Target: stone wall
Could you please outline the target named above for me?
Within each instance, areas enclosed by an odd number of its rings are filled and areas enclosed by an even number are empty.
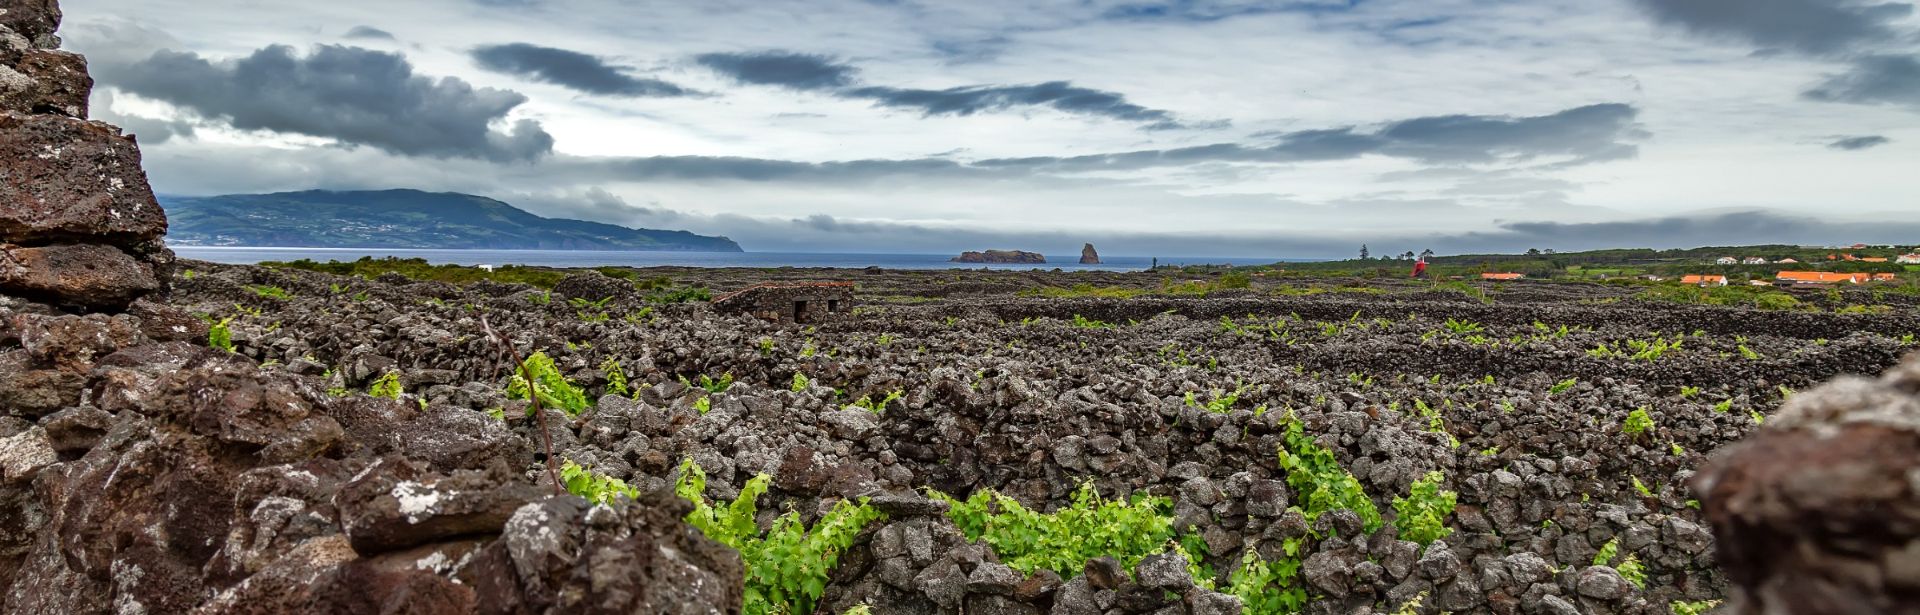
[[[138,144],[111,125],[86,120],[92,84],[84,57],[57,49],[60,12],[53,0],[6,0],[0,3],[0,290],[73,309],[119,311],[148,293],[163,290],[174,258],[161,242],[167,222],[141,168]]]

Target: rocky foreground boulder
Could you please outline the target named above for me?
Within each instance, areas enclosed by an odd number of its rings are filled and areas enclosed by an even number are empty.
[[[0,3],[0,291],[80,309],[122,309],[148,293],[162,290],[174,257],[161,242],[167,221],[148,184],[135,140],[111,125],[86,120],[92,83],[82,56],[57,49],[60,12],[53,0],[8,0]]]
[[[1920,613],[1920,355],[1878,378],[1844,377],[1792,398],[1764,429],[1725,451],[1692,481],[1714,526],[1720,562],[1734,586],[1728,612],[1738,614],[1811,613]]]
[[[90,81],[83,57],[57,50],[60,10],[52,0],[0,0],[0,613],[729,613],[743,606],[740,556],[682,522],[692,505],[665,491],[602,505],[564,494],[545,475],[534,445],[488,415],[407,398],[343,396],[310,377],[273,369],[210,343],[208,323],[164,302],[173,256],[160,241],[168,225],[142,170],[137,143],[113,126],[85,119]]]

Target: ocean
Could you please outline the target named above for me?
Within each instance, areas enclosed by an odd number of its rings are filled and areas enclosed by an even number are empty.
[[[612,251],[307,248],[171,246],[181,258],[233,264],[309,259],[322,262],[355,260],[365,256],[380,257],[420,258],[436,264],[483,265],[528,265],[558,267],[626,266],[639,267],[666,266],[720,268],[734,267],[745,268],[862,268],[873,266],[891,269],[971,269],[988,268],[1006,270],[1045,269],[1115,271],[1144,271],[1153,264],[1154,257],[1103,255],[1101,265],[1079,265],[1079,255],[1047,255],[1047,264],[968,264],[948,262],[954,255],[744,252],[736,253],[712,252]],[[1211,264],[1260,265],[1299,259],[1203,257],[1158,257],[1160,265],[1207,265]]]

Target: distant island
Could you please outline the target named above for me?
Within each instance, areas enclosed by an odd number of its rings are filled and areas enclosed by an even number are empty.
[[[575,250],[743,252],[741,247],[731,239],[670,230],[635,229],[609,224],[538,216],[497,200],[458,193],[432,193],[415,190],[356,191],[315,191],[159,199],[169,218],[168,243],[181,246],[221,246],[420,249],[524,249]]]
[[[983,252],[977,251],[963,252],[960,256],[950,259],[950,262],[961,263],[1009,264],[1043,264],[1047,262],[1044,255],[1037,253],[1014,250],[988,250]]]

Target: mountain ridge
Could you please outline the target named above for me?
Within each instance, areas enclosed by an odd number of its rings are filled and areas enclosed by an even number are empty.
[[[159,196],[170,222],[167,242],[182,246],[213,246],[426,249],[521,249],[742,252],[740,245],[725,237],[699,235],[686,231],[634,228],[581,220],[542,217],[496,199],[460,193],[395,189],[372,191],[313,190],[262,194],[237,194],[201,197]]]

